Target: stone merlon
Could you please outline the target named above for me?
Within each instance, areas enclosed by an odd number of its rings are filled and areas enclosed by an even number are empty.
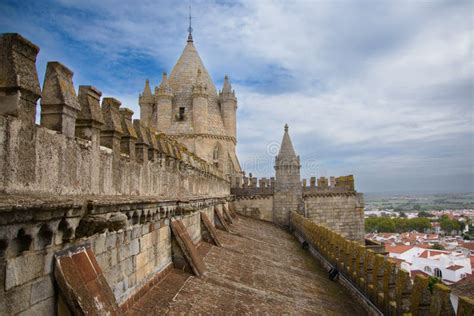
[[[81,108],[72,82],[73,72],[59,62],[48,62],[43,87],[43,93],[41,101],[41,125],[47,128],[61,132],[69,138],[75,137],[75,127],[77,114]]]

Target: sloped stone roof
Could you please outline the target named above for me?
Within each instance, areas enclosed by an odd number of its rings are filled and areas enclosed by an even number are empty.
[[[216,88],[197,50],[192,41],[188,42],[174,67],[169,77],[169,84],[174,94],[174,101],[173,106],[176,113],[176,108],[184,107],[189,115],[188,119],[183,122],[173,122],[173,123],[168,133],[175,134],[189,134],[194,132],[192,121],[192,98],[193,86],[195,86],[198,70],[202,71],[200,81],[206,85],[208,96],[208,133],[215,135],[226,135],[218,103],[218,96]]]

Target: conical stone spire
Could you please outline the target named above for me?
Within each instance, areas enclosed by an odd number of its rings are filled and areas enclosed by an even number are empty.
[[[285,124],[284,131],[284,133],[281,145],[278,155],[276,158],[277,163],[282,162],[286,164],[293,163],[295,163],[299,165],[299,159],[296,154],[288,131],[289,128],[287,124]]]
[[[232,92],[232,88],[228,77],[229,76],[225,75],[224,79],[223,90],[222,88],[222,93],[230,93]]]
[[[142,96],[147,97],[152,96],[151,88],[150,87],[149,81],[150,80],[146,79],[145,85]]]

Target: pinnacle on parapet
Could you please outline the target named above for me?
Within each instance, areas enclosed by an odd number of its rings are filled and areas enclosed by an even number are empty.
[[[170,87],[168,78],[166,72],[163,72],[162,76],[162,80],[158,88],[158,91],[156,91],[160,94],[172,94],[172,88]]]
[[[283,137],[280,149],[277,158],[277,160],[281,161],[292,162],[297,162],[298,159],[293,146],[292,143],[291,139],[289,135],[288,130],[289,129],[288,124],[285,124],[284,131],[285,131]]]
[[[202,74],[201,68],[198,68],[197,73],[196,80],[193,89],[193,94],[203,95],[207,95],[207,86],[206,82],[203,77]]]
[[[232,93],[232,89],[229,79],[227,75],[225,75],[224,79],[223,90],[222,88],[222,93]]]
[[[150,80],[146,79],[145,85],[142,96],[147,96],[145,97],[152,96],[151,88],[150,87],[149,81]]]

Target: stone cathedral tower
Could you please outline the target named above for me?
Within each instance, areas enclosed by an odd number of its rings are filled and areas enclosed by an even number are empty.
[[[285,125],[283,138],[279,152],[275,159],[275,177],[274,198],[273,209],[274,223],[283,226],[289,226],[289,215],[291,211],[299,210],[301,208],[302,200],[302,188],[300,176],[300,158],[296,154],[291,141],[288,131],[288,125]]]
[[[242,173],[235,151],[237,142],[236,131],[236,121],[237,99],[227,76],[225,76],[222,90],[218,92],[195,47],[190,27],[187,44],[177,62],[173,68],[169,77],[164,73],[160,84],[152,94],[148,79],[143,92],[139,98],[141,120],[145,124],[159,132],[165,133],[186,145],[188,149],[200,157],[215,165],[226,174],[232,176],[238,176]]]

